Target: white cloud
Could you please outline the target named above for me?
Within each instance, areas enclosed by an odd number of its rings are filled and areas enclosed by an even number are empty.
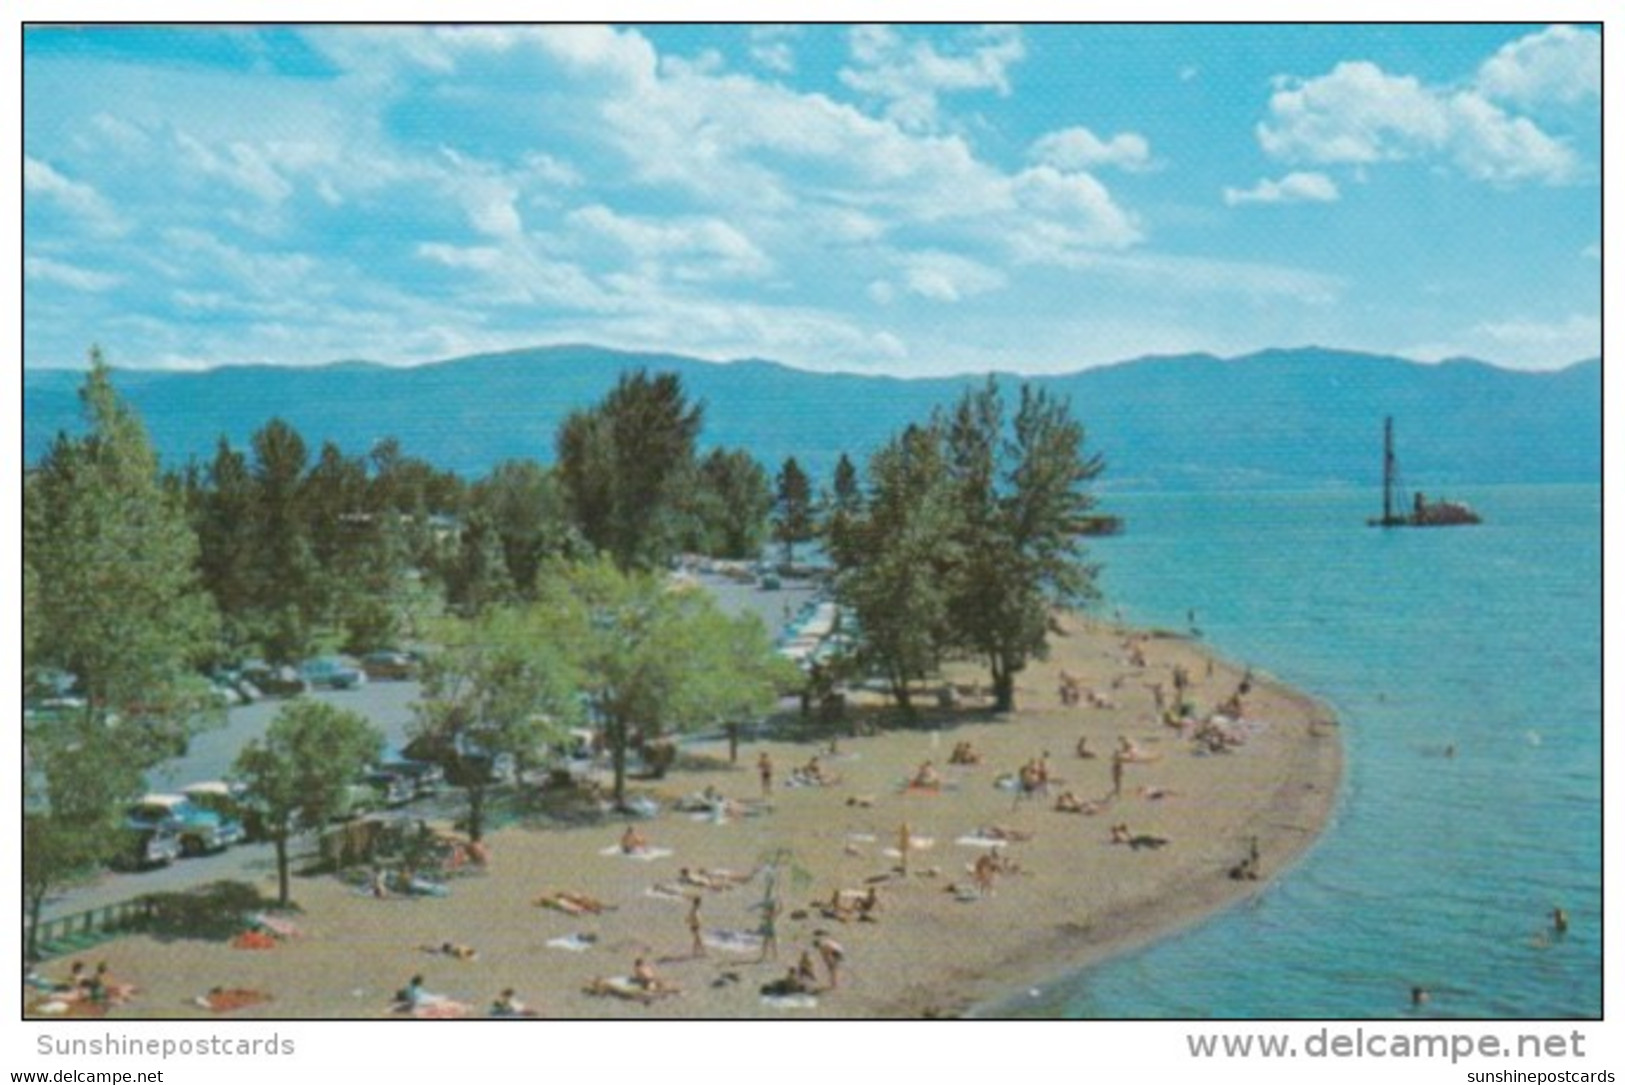
[[[1522,38],[1505,46],[1480,67],[1475,84],[1485,97],[1525,106],[1547,103],[1570,104],[1601,96],[1602,46],[1600,33],[1559,25]]]
[[[1120,133],[1107,140],[1102,140],[1086,127],[1071,127],[1049,133],[1037,140],[1030,149],[1029,157],[1039,163],[1065,171],[1086,171],[1099,166],[1110,166],[1132,171],[1147,170],[1151,165],[1149,144],[1143,136],[1130,132]]]
[[[910,292],[931,301],[954,302],[1002,288],[1008,280],[1002,272],[961,256],[945,252],[927,251],[910,253],[901,258],[903,286]]]
[[[1515,117],[1473,91],[1453,91],[1425,86],[1415,77],[1391,75],[1368,61],[1341,62],[1329,74],[1308,80],[1281,78],[1269,103],[1270,119],[1257,127],[1260,144],[1268,154],[1287,161],[1354,165],[1442,156],[1476,179],[1504,183],[1528,180],[1559,184],[1579,176],[1580,162],[1570,146],[1547,134],[1526,118]]]
[[[859,26],[850,31],[851,65],[840,71],[841,82],[860,93],[884,102],[885,114],[911,132],[935,127],[939,120],[938,99],[940,94],[989,89],[1003,95],[1010,92],[1007,69],[1025,57],[1025,47],[1017,27],[988,27],[965,33],[953,42],[953,51],[943,52],[923,38],[910,42],[888,26]]]
[[[802,34],[802,27],[790,25],[755,25],[750,28],[748,36],[750,56],[760,67],[781,74],[792,74],[796,68],[795,54],[791,43]]]
[[[79,291],[96,292],[108,290],[122,282],[122,276],[113,273],[91,270],[43,257],[29,256],[24,259],[24,280],[51,283]]]
[[[1292,172],[1278,180],[1262,179],[1250,189],[1225,188],[1223,192],[1224,202],[1230,206],[1251,203],[1333,202],[1339,198],[1339,191],[1331,178],[1320,172]]]
[[[98,235],[118,235],[126,229],[101,194],[91,185],[68,178],[44,161],[25,155],[23,176],[25,200],[31,197],[49,202],[67,213],[76,227]]]

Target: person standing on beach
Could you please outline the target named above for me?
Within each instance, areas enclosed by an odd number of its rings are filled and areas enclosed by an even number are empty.
[[[696,895],[691,898],[691,905],[686,921],[692,940],[691,957],[702,957],[706,956],[702,932],[702,922],[699,915],[703,897]]]
[[[1124,775],[1125,755],[1120,748],[1114,752],[1112,758],[1112,798],[1116,799],[1121,796]]]
[[[908,872],[908,857],[912,841],[912,835],[910,825],[905,821],[899,828],[898,848],[900,859],[900,869],[905,876]]]
[[[761,941],[761,952],[758,962],[764,962],[769,959],[777,959],[776,923],[780,910],[780,905],[775,897],[767,896],[761,905],[762,916],[758,930]]]
[[[839,967],[844,958],[844,949],[824,931],[815,932],[814,945],[817,949],[827,971],[829,980],[828,986],[830,990],[838,989]]]
[[[763,751],[758,758],[758,769],[763,797],[771,795],[773,776],[773,763],[769,754]]]

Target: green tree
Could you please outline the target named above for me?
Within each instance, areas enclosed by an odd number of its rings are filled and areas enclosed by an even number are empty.
[[[703,405],[689,403],[678,375],[667,372],[650,377],[643,369],[622,376],[600,405],[568,416],[560,428],[556,450],[559,475],[572,516],[590,546],[611,556],[622,569],[659,567],[676,551],[681,525],[682,485],[692,480],[695,443],[703,421]]]
[[[844,451],[840,456],[833,472],[832,483],[821,526],[823,539],[831,560],[837,571],[853,567],[861,561],[862,555],[857,546],[855,532],[864,510],[864,501],[856,468]]]
[[[345,791],[379,754],[384,736],[360,714],[307,698],[298,698],[283,707],[261,738],[250,741],[238,754],[232,771],[263,810],[266,829],[275,847],[280,905],[287,906],[290,900],[288,843],[296,831],[317,830],[344,809]]]
[[[77,440],[61,434],[24,485],[25,616],[30,668],[52,668],[74,675],[85,695],[87,721],[108,724],[134,706],[167,705],[168,713],[142,712],[115,729],[121,742],[130,739],[129,751],[169,748],[170,742],[150,742],[135,731],[161,729],[180,742],[198,721],[187,680],[191,668],[212,650],[218,618],[197,577],[198,543],[186,516],[182,494],[163,485],[155,455],[142,422],[115,394],[110,370],[95,350],[81,396],[89,427]]]
[[[448,782],[465,790],[468,801],[468,832],[473,841],[483,838],[487,790],[495,781],[491,769],[503,754],[512,758],[519,777],[548,740],[561,737],[582,711],[574,693],[578,677],[568,654],[536,624],[536,614],[528,609],[505,608],[486,612],[473,621],[448,623],[436,633],[440,648],[425,666],[421,699],[414,707],[414,735],[436,754],[436,760],[447,767]]]
[[[900,709],[912,714],[910,683],[936,669],[949,634],[947,573],[956,558],[953,530],[954,519],[938,431],[933,427],[911,426],[874,454],[869,465],[871,497],[861,516],[852,523],[851,553],[855,564],[839,579],[838,594],[854,614],[862,633],[862,662],[885,675]]]
[[[759,553],[765,536],[772,495],[767,473],[747,451],[715,449],[699,463],[691,500],[693,526],[686,548],[722,558],[739,559],[753,558]]]
[[[778,476],[774,517],[774,538],[784,546],[784,564],[793,565],[795,543],[807,541],[814,537],[814,526],[811,482],[793,456],[786,459]]]
[[[256,526],[257,489],[246,456],[221,436],[216,451],[193,498],[192,516],[199,542],[199,567],[202,583],[213,598],[221,616],[227,652],[246,650],[254,637],[256,598],[255,572],[260,558],[260,534]]]
[[[38,933],[44,902],[50,894],[95,871],[114,857],[122,841],[118,829],[121,809],[140,794],[141,776],[136,760],[129,758],[119,742],[109,742],[104,725],[79,718],[60,722],[46,733],[30,734],[24,768],[25,792],[22,859],[22,883],[28,924],[25,953],[29,961],[38,959]]]
[[[252,472],[256,485],[253,522],[259,542],[258,559],[253,568],[255,607],[261,623],[261,637],[267,656],[275,663],[292,663],[307,655],[320,610],[319,568],[309,527],[305,478],[309,449],[294,427],[275,417],[251,435]]]
[[[535,633],[572,662],[579,689],[604,732],[614,767],[614,801],[624,807],[627,760],[637,735],[644,740],[761,715],[772,709],[778,692],[796,681],[794,670],[773,653],[767,632],[755,616],[728,617],[704,591],[675,589],[648,572],[625,572],[608,560],[576,565],[555,565],[545,571],[534,615]]]
[[[1088,487],[1105,467],[1101,457],[1084,453],[1084,430],[1064,400],[1024,383],[1014,421],[1008,424],[998,384],[991,377],[980,390],[968,390],[942,427],[954,518],[953,536],[956,548],[951,577],[950,622],[954,644],[988,663],[997,711],[1014,708],[1014,680],[1031,659],[1045,655],[1053,609],[1082,603],[1095,596],[1095,568],[1085,562],[1081,542],[1094,501]]]
[[[494,528],[501,547],[509,580],[522,598],[533,598],[539,566],[550,556],[570,556],[582,549],[582,542],[571,524],[556,475],[532,459],[512,459],[501,462],[471,488],[468,500],[469,517],[480,516]]]

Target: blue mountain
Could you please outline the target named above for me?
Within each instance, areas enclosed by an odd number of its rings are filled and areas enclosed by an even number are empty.
[[[999,379],[1012,401],[1022,378],[1066,396],[1087,429],[1089,447],[1107,457],[1106,487],[1117,489],[1232,489],[1374,484],[1379,473],[1382,419],[1394,415],[1406,481],[1424,490],[1503,482],[1595,482],[1601,479],[1601,361],[1595,359],[1548,372],[1510,371],[1468,359],[1432,364],[1351,352],[1302,347],[1226,359],[1203,354],[1144,358],[1059,376]],[[114,383],[144,419],[166,464],[207,461],[222,434],[239,448],[269,419],[281,416],[315,448],[326,439],[356,454],[393,435],[407,452],[472,478],[507,457],[552,458],[556,426],[571,411],[595,404],[629,368],[677,372],[691,396],[705,403],[705,447],[746,447],[772,470],[792,454],[822,483],[843,451],[859,462],[906,423],[923,420],[986,377],[915,379],[810,372],[759,359],[714,363],[677,355],[621,352],[585,345],[565,345],[467,357],[406,368],[351,361],[316,367],[233,366],[194,372],[118,371]],[[78,372],[24,370],[24,455],[36,461],[57,432],[79,428]]]

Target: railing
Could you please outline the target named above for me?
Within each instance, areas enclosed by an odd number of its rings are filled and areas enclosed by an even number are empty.
[[[41,959],[81,952],[107,939],[150,926],[155,914],[157,901],[149,895],[135,898],[40,922],[36,937],[37,955]]]

